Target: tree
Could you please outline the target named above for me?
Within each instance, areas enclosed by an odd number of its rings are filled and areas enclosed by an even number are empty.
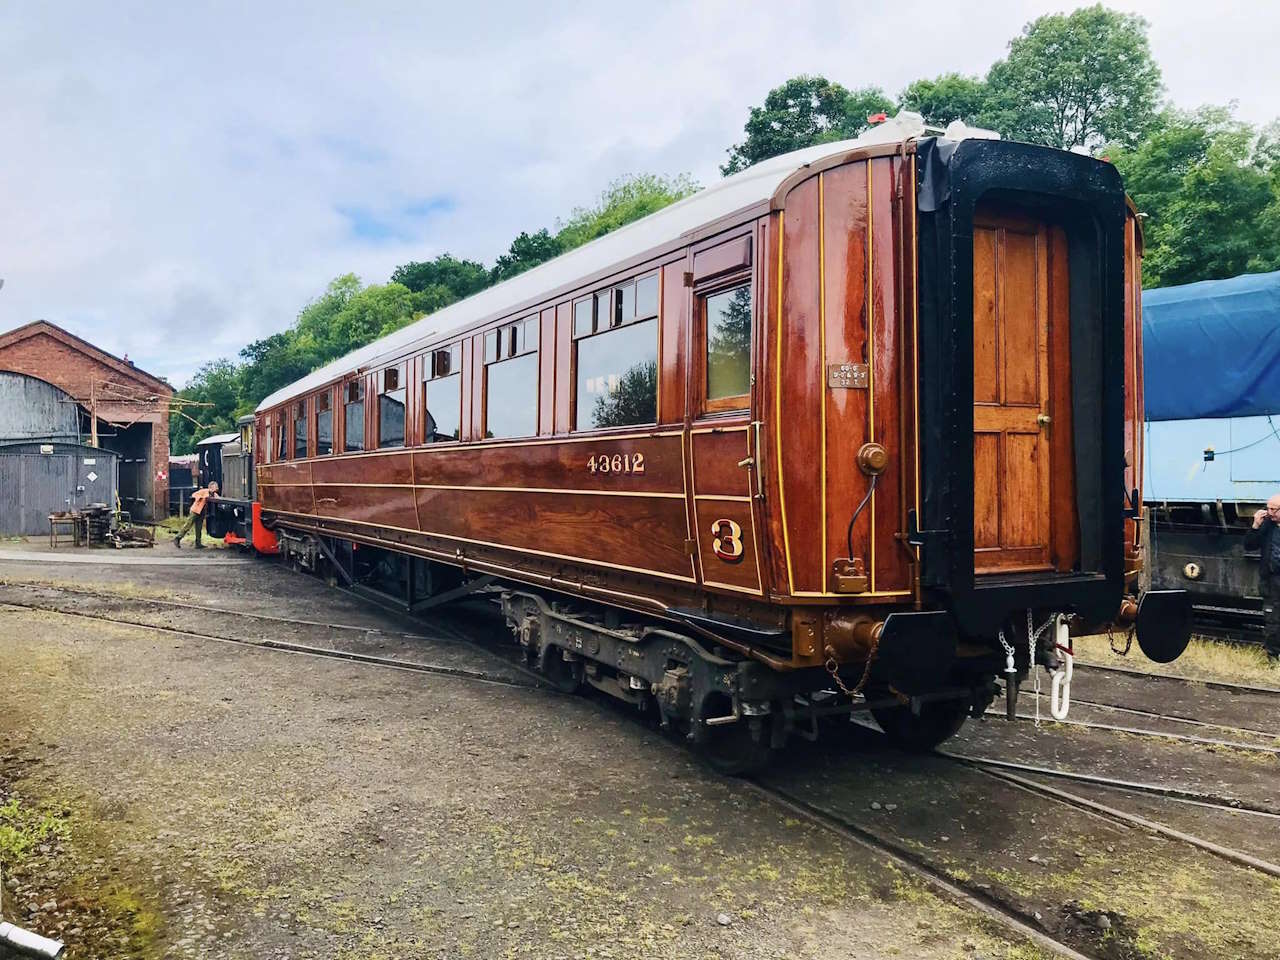
[[[533,234],[523,231],[512,242],[507,253],[500,255],[496,260],[491,275],[492,282],[501,282],[555,257],[563,251],[563,245],[559,237],[551,234],[545,227]]]
[[[1115,163],[1136,206],[1148,216],[1145,222],[1144,286],[1152,287],[1234,276],[1247,271],[1274,269],[1280,256],[1275,225],[1280,221],[1280,168],[1274,143],[1269,131],[1260,136],[1248,125],[1233,119],[1227,108],[1207,107],[1193,113],[1165,110],[1157,119],[1150,137],[1132,150],[1116,144],[1106,147],[1106,156]]]
[[[319,358],[330,358],[338,355],[339,346],[333,342],[332,330],[335,319],[362,287],[360,279],[354,274],[349,273],[336,278],[329,283],[323,295],[305,305],[298,315],[293,328],[298,336],[314,350]]]
[[[566,222],[557,224],[557,231],[522,232],[490,271],[481,263],[442,254],[429,261],[407,263],[396,268],[389,283],[365,286],[357,276],[349,273],[331,280],[323,294],[305,304],[291,328],[250,343],[240,351],[239,363],[222,359],[201,368],[178,396],[213,405],[197,415],[199,426],[175,413],[171,419],[171,450],[189,453],[196,441],[214,432],[231,431],[236,417],[252,411],[264,398],[320,366],[473,293],[662,208],[700,189],[686,174],[670,178],[643,173],[612,182],[593,206],[575,209]]]
[[[408,324],[421,315],[414,293],[401,284],[392,282],[384,285],[369,285],[353,296],[333,319],[330,334],[335,350],[326,360],[338,357]]]
[[[909,84],[899,96],[898,109],[920,113],[929,125],[944,127],[954,120],[961,120],[972,126],[984,126],[989,121],[990,93],[983,79],[952,72],[941,75],[933,80],[921,79]]]
[[[650,214],[692,194],[700,188],[686,173],[671,178],[647,173],[614,180],[592,207],[576,208],[566,222],[557,222],[558,230],[555,238],[563,250],[567,251]]]
[[[1064,14],[1044,15],[1026,26],[1021,35],[1010,41],[1008,57],[992,66],[987,76],[992,122],[1007,137],[1068,149],[1075,147],[1094,148],[1108,141],[1134,147],[1153,125],[1161,89],[1161,73],[1149,50],[1146,20],[1096,5]]]
[[[744,129],[747,138],[729,149],[729,161],[720,168],[723,175],[735,173],[765,159],[815,144],[854,137],[867,128],[869,116],[891,110],[894,106],[879,88],[871,87],[851,91],[823,77],[802,75],[791,79],[769,91],[762,107],[752,107]]]
[[[441,287],[450,291],[456,299],[462,299],[490,285],[489,271],[483,264],[475,261],[456,258],[450,254],[444,253],[429,261],[408,263],[397,267],[389,278],[392,283],[399,284],[414,292],[422,292],[432,287]]]
[[[322,361],[311,341],[299,337],[293,328],[251,343],[240,351],[239,396],[254,405],[276,390],[306,375]]]
[[[591,416],[590,426],[594,429],[654,422],[656,418],[657,374],[657,362],[645,361],[630,367],[623,373],[613,388],[596,397]]]
[[[197,441],[209,435],[235,431],[235,418],[242,413],[240,386],[240,371],[236,364],[226,359],[220,359],[201,366],[178,396],[210,406],[186,406],[181,413],[175,408],[170,416],[170,450],[177,455],[191,453]]]

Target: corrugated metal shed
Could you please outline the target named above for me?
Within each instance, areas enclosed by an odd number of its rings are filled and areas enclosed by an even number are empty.
[[[0,535],[32,535],[47,534],[49,530],[48,516],[55,512],[82,508],[95,502],[115,506],[118,479],[119,455],[106,450],[73,443],[32,443],[0,445]]]
[[[35,440],[73,442],[81,441],[79,408],[75,400],[62,390],[42,380],[16,372],[0,371],[0,443],[18,442]]]

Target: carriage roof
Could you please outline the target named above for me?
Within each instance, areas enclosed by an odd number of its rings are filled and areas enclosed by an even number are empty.
[[[345,375],[403,356],[415,345],[446,340],[486,320],[506,316],[552,296],[559,291],[692,234],[702,228],[769,201],[788,177],[819,161],[860,148],[912,140],[931,132],[918,114],[904,112],[852,139],[822,144],[764,160],[663,209],[422,318],[325,365],[265,398],[256,409],[261,411],[315,390]],[[995,136],[989,132],[968,128],[957,122],[946,129],[947,139]]]

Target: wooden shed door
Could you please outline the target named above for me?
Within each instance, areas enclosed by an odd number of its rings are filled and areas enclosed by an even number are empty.
[[[1051,330],[1060,323],[1055,339],[1060,341],[1068,323],[1064,298],[1050,293],[1050,271],[1054,270],[1059,293],[1065,294],[1065,240],[1061,232],[1040,220],[980,210],[974,228],[974,520],[975,572],[1048,570],[1058,561],[1054,546],[1055,528],[1066,526],[1054,517],[1055,483],[1051,462],[1051,433],[1057,427],[1051,385]]]

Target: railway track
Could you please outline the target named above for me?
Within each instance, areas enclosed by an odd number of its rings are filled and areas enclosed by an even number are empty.
[[[1280,756],[1280,747],[1207,737],[1090,721],[1068,719],[1058,720],[1048,717],[1037,718],[1030,714],[1019,713],[1015,718],[1019,721],[1042,722],[1095,730],[1162,739]],[[1260,731],[1221,725],[1207,725],[1240,733],[1270,736]],[[989,709],[985,715],[1004,718],[1004,711]],[[1173,718],[1152,714],[1156,719],[1172,720]]]
[[[1009,770],[1027,774],[1064,779],[1091,785],[1156,796],[1173,801],[1240,814],[1280,820],[1280,813],[1264,806],[1240,799],[1169,786],[1113,778],[1058,768],[1026,764],[994,758],[970,756],[939,750],[939,754],[953,760],[987,769]]]
[[[1227,681],[1182,677],[1177,675],[1151,673],[1125,667],[1075,662],[1073,670],[1077,673],[1102,672],[1120,674],[1137,678],[1156,684],[1164,683],[1186,685],[1197,685],[1209,689],[1227,692],[1256,694],[1267,696],[1280,697],[1280,687],[1242,684]]]
[[[822,807],[760,778],[744,781],[748,788],[775,805],[827,831],[882,856],[956,904],[975,909],[1055,955],[1076,960],[1095,960],[1099,956],[1046,933],[1038,918],[1004,902],[989,889],[954,881],[925,855],[904,843],[893,842],[854,818]],[[1049,801],[1094,813],[1119,824],[1187,843],[1236,865],[1280,878],[1280,866],[1105,804],[1028,779],[1036,775],[1075,780],[1243,814],[1280,820],[1280,814],[1252,808],[1232,799],[1146,784],[1139,784],[992,759],[940,753],[945,757]],[[196,639],[282,653],[342,661],[371,667],[438,676],[455,680],[559,694],[522,666],[469,639],[448,625],[435,621],[432,628],[443,628],[451,641],[462,643],[530,678],[517,679],[488,671],[374,655],[267,638],[234,637],[147,622],[139,618],[63,609],[52,603],[18,599],[0,594],[0,604]],[[176,601],[161,601],[162,606],[247,618],[260,622],[297,624],[301,621]],[[373,633],[429,642],[443,639],[433,635],[395,632],[349,624],[306,623],[350,632]],[[115,602],[155,602],[89,590],[75,590],[74,595]],[[11,589],[28,585],[0,584]]]
[[[551,693],[555,692],[534,674],[517,664],[503,660],[503,664],[528,676],[530,680],[519,680],[486,671],[457,667],[451,665],[420,662],[266,638],[233,637],[151,623],[145,621],[63,609],[51,605],[0,597],[0,607],[9,606],[155,631],[173,635],[264,650],[327,659],[493,685],[535,690]],[[475,644],[476,649],[491,657],[495,654]]]

